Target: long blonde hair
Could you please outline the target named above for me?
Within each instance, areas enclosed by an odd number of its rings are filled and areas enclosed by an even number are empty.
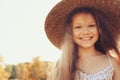
[[[75,72],[74,73],[75,69],[75,63],[77,62],[77,58],[78,56],[76,51],[78,51],[74,49],[76,49],[75,46],[74,42],[73,42],[71,33],[69,33],[71,29],[69,28],[71,27],[67,27],[66,30],[66,34],[65,32],[64,38],[61,49],[62,50],[62,54],[60,58],[57,62],[54,68],[53,69],[52,73],[51,71],[52,75],[51,73],[49,80],[74,80],[74,76],[72,76],[76,74],[74,74]]]

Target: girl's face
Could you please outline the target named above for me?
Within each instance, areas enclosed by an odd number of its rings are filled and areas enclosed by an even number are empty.
[[[72,27],[73,39],[76,44],[80,47],[85,48],[94,47],[94,45],[98,39],[98,32],[97,25],[92,15],[91,14],[83,13],[79,13],[75,15],[74,14],[72,21]]]

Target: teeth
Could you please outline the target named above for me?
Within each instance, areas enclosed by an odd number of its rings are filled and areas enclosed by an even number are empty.
[[[87,37],[85,38],[81,38],[79,39],[86,40],[90,40],[91,38],[92,37]]]

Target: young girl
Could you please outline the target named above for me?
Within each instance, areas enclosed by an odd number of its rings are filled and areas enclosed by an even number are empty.
[[[64,0],[59,3],[49,14],[46,20],[45,27],[46,32],[48,37],[50,40],[54,45],[62,50],[62,55],[61,57],[56,64],[54,70],[50,76],[50,80],[120,80],[120,61],[119,63],[120,53],[118,47],[118,42],[120,34],[120,18],[119,20],[120,12],[120,3],[119,1],[111,0],[100,0],[96,1],[90,0],[81,0],[75,1],[71,0]],[[116,55],[118,57],[112,57],[112,55]],[[114,9],[117,12],[113,12]]]

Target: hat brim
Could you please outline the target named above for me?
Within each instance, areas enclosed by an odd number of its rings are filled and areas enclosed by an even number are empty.
[[[72,10],[78,7],[89,7],[94,8],[98,10],[103,12],[107,17],[111,24],[116,27],[120,27],[120,1],[118,0],[64,0],[60,2],[59,2],[50,12],[47,17],[45,23],[45,31],[49,40],[51,41],[53,45],[54,45],[58,48],[60,48],[63,40],[64,32],[65,22],[67,18],[67,17]]]

